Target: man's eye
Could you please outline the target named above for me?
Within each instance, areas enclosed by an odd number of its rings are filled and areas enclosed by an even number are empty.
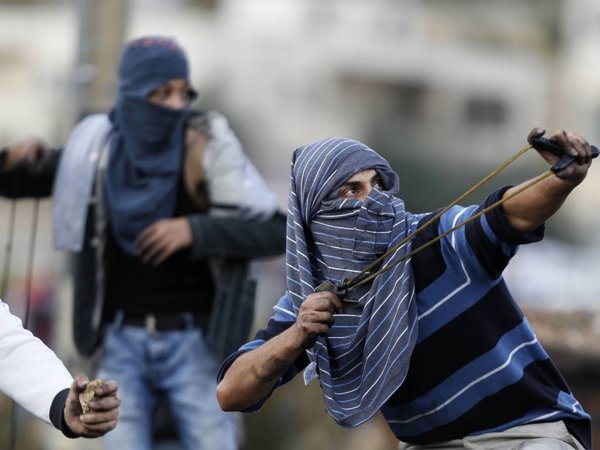
[[[169,97],[170,93],[171,92],[167,89],[159,89],[155,91],[151,94],[151,95],[156,98],[164,99]]]
[[[357,188],[352,186],[347,186],[349,187],[342,188],[339,193],[337,197],[352,197],[358,194],[358,190]]]

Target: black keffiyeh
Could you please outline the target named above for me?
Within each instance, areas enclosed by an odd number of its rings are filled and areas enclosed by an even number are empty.
[[[287,286],[296,314],[305,298],[325,279],[339,283],[356,275],[407,235],[409,214],[405,212],[403,201],[393,196],[399,190],[399,179],[382,157],[360,142],[343,138],[330,138],[296,149],[293,159],[287,222]],[[327,411],[342,426],[355,427],[371,418],[404,381],[408,368],[410,356],[416,340],[416,312],[414,286],[409,259],[375,278],[370,284],[357,288],[344,303],[344,311],[338,314],[328,336],[322,336],[307,353],[320,381]],[[365,201],[337,198],[337,190],[355,173],[370,169],[377,170],[385,191],[373,189]],[[409,242],[387,256],[382,267],[410,252]]]

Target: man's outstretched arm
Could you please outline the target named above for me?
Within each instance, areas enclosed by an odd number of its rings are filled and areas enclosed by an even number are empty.
[[[562,171],[545,179],[508,200],[502,206],[503,210],[511,225],[518,231],[525,233],[535,230],[554,214],[562,205],[572,190],[584,180],[592,161],[592,154],[590,146],[586,139],[573,133],[562,131],[553,134],[550,138],[565,150],[565,154],[574,157],[575,161]],[[551,165],[558,161],[560,157],[548,151],[536,149]],[[545,131],[535,127],[529,134],[528,141],[543,135]],[[527,181],[506,191],[504,197],[510,196],[528,182]]]

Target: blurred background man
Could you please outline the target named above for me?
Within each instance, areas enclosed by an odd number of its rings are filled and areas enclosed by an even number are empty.
[[[123,404],[119,428],[105,438],[105,448],[152,449],[153,418],[162,398],[169,404],[183,449],[211,448],[232,449],[237,447],[234,416],[220,411],[215,398],[216,360],[246,337],[252,322],[255,290],[253,281],[246,278],[249,258],[281,254],[285,247],[285,217],[277,211],[276,200],[245,155],[223,117],[215,113],[191,113],[189,109],[195,93],[190,84],[187,59],[182,48],[171,38],[148,36],[128,42],[121,57],[117,99],[109,115],[92,115],[83,119],[73,131],[64,149],[51,151],[40,141],[28,140],[4,148],[0,193],[11,197],[52,195],[55,248],[73,253],[74,313],[74,342],[82,355],[91,357],[101,342],[99,378],[118,380]]]

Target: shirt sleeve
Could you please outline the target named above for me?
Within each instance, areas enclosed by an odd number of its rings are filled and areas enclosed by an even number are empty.
[[[195,260],[213,257],[248,258],[254,258],[280,255],[285,252],[286,215],[277,212],[268,220],[264,222],[256,220],[244,220],[240,218],[226,217],[217,217],[206,214],[194,214],[187,216],[192,230],[193,240],[191,258]]]
[[[525,233],[515,230],[504,213],[502,207],[498,207],[492,209],[485,214],[484,219],[489,225],[492,231],[500,240],[509,245],[516,246],[522,244],[537,242],[543,239],[546,225],[542,225],[533,231]],[[505,186],[491,194],[479,209],[487,208],[489,206],[502,199],[505,192],[513,186]]]
[[[64,417],[64,410],[66,402],[70,389],[66,388],[61,391],[55,396],[51,406],[50,413],[50,419],[52,423],[57,429],[61,430],[66,437],[73,438],[77,437],[77,435],[71,431],[71,430],[68,426]]]
[[[270,339],[276,336],[289,328],[295,322],[296,318],[293,310],[289,293],[286,292],[274,307],[272,315],[268,322],[266,327],[258,331],[253,340],[245,344],[237,351],[224,360],[220,368],[217,377],[217,383],[222,380],[227,370],[236,359],[241,355],[254,349],[258,348]],[[257,403],[246,409],[242,412],[253,412],[259,410],[270,396],[273,390],[289,382],[301,371],[308,365],[308,358],[304,352],[288,369],[279,379],[271,392]]]
[[[544,224],[532,232],[524,233],[520,232],[513,228],[504,213],[501,207],[496,207],[445,237],[442,242],[442,249],[445,253],[448,260],[452,260],[451,253],[455,253],[472,276],[495,279],[500,276],[510,260],[516,253],[520,245],[539,241],[543,238],[545,229]],[[490,194],[482,204],[465,207],[455,206],[441,216],[437,233],[441,234],[452,229],[488,207],[499,201],[510,186],[506,186]]]
[[[8,306],[0,300],[0,389],[31,413],[46,422],[51,424],[50,415],[51,406],[57,394],[70,386],[73,380],[70,374],[55,353],[29,331],[23,327],[20,319],[10,313]]]

